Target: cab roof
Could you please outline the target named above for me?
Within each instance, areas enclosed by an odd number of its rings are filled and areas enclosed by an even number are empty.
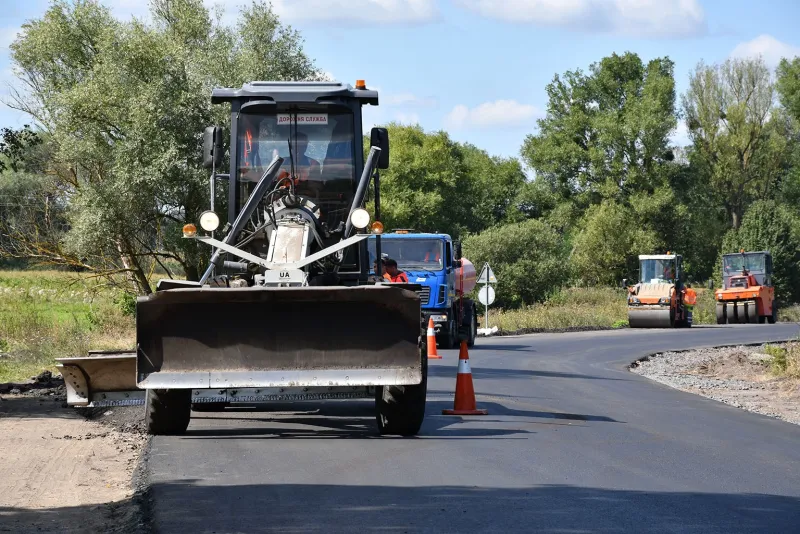
[[[216,104],[236,100],[248,100],[255,99],[269,101],[277,103],[316,103],[321,100],[333,98],[347,98],[361,101],[361,104],[378,105],[378,94],[376,90],[362,89],[354,89],[351,85],[337,82],[284,81],[255,81],[243,84],[240,89],[230,88],[214,88],[212,92],[211,101]]]
[[[640,255],[637,257],[641,260],[671,260],[675,259],[679,256],[671,254],[672,255]]]

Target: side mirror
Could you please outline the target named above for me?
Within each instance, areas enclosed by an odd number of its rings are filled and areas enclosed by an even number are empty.
[[[627,284],[628,280],[626,279],[622,279],[621,286],[622,289],[626,289],[627,288]]]
[[[707,287],[709,290],[713,290],[714,288],[714,283],[713,279],[709,279],[707,283]]]
[[[389,143],[388,130],[385,128],[375,127],[371,129],[371,138],[370,142],[371,146],[375,146],[381,149],[378,160],[377,167],[379,169],[387,169],[389,166]]]
[[[462,266],[462,261],[459,259],[455,260],[454,259],[453,266],[455,268],[461,268]]]
[[[205,129],[203,140],[203,166],[206,168],[218,167],[222,162],[223,143],[222,142],[222,128],[217,126],[210,126]]]
[[[462,245],[460,241],[455,241],[453,244],[454,253],[454,257],[456,260],[460,260],[463,256],[462,249]]]

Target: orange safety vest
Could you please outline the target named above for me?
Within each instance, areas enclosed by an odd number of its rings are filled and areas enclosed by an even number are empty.
[[[385,279],[391,282],[397,283],[398,282],[408,283],[408,279],[406,274],[400,270],[397,275],[393,277],[387,273],[383,275]]]
[[[691,288],[686,288],[685,293],[684,300],[687,305],[695,305],[697,296],[695,291]]]
[[[430,261],[430,252],[427,252],[425,256],[424,261],[426,262]],[[440,261],[440,253],[437,252],[435,255],[435,261]]]

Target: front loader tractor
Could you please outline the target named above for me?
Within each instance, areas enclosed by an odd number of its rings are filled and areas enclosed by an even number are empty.
[[[137,298],[135,353],[95,353],[59,360],[71,406],[94,406],[144,403],[148,430],[152,434],[180,434],[188,428],[192,409],[218,409],[234,403],[374,397],[377,424],[380,434],[415,435],[424,417],[427,381],[426,339],[417,284],[384,284],[382,276],[371,276],[366,238],[375,234],[380,255],[380,170],[389,167],[388,131],[373,127],[368,155],[364,156],[361,114],[363,105],[378,105],[378,94],[359,80],[355,87],[335,82],[251,82],[237,89],[213,89],[211,102],[230,105],[229,173],[217,173],[223,159],[222,127],[209,127],[204,134],[203,155],[211,174],[211,206],[197,221],[183,227],[183,237],[209,249],[211,261],[199,281],[159,280],[155,294]],[[215,202],[216,185],[227,183],[227,223],[221,225]],[[375,205],[373,215],[363,208],[369,192]]]
[[[681,255],[667,253],[663,255],[639,255],[639,282],[628,288],[628,323],[631,328],[670,328],[691,326],[691,315],[684,301],[684,293]]]
[[[743,251],[723,255],[722,288],[715,292],[717,324],[758,323],[775,323],[777,319],[777,307],[772,280],[772,257],[768,251],[748,252]]]

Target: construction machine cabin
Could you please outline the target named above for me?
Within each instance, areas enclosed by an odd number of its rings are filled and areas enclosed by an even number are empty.
[[[777,307],[772,280],[772,258],[769,251],[749,252],[743,250],[739,253],[723,254],[722,277],[722,288],[715,292],[717,324],[758,323],[775,323],[777,319]]]
[[[217,172],[223,160],[222,128],[210,126],[204,136],[204,162],[211,170],[212,205],[196,222],[184,226],[184,237],[212,250],[210,264],[199,281],[159,280],[155,294],[137,299],[136,352],[131,354],[100,354],[60,360],[71,405],[84,406],[145,401],[148,430],[155,435],[185,432],[192,407],[220,408],[229,403],[330,398],[375,397],[377,429],[384,434],[412,435],[418,431],[424,415],[427,378],[427,360],[418,287],[413,284],[388,284],[371,277],[366,238],[375,234],[380,248],[380,169],[388,168],[388,136],[385,129],[372,128],[368,156],[364,158],[361,110],[364,105],[378,105],[378,94],[360,81],[354,87],[336,82],[253,82],[236,89],[214,89],[211,102],[230,105],[229,173]],[[214,193],[219,180],[227,180],[227,223],[221,227]],[[369,191],[373,193],[375,221],[363,206]]]

